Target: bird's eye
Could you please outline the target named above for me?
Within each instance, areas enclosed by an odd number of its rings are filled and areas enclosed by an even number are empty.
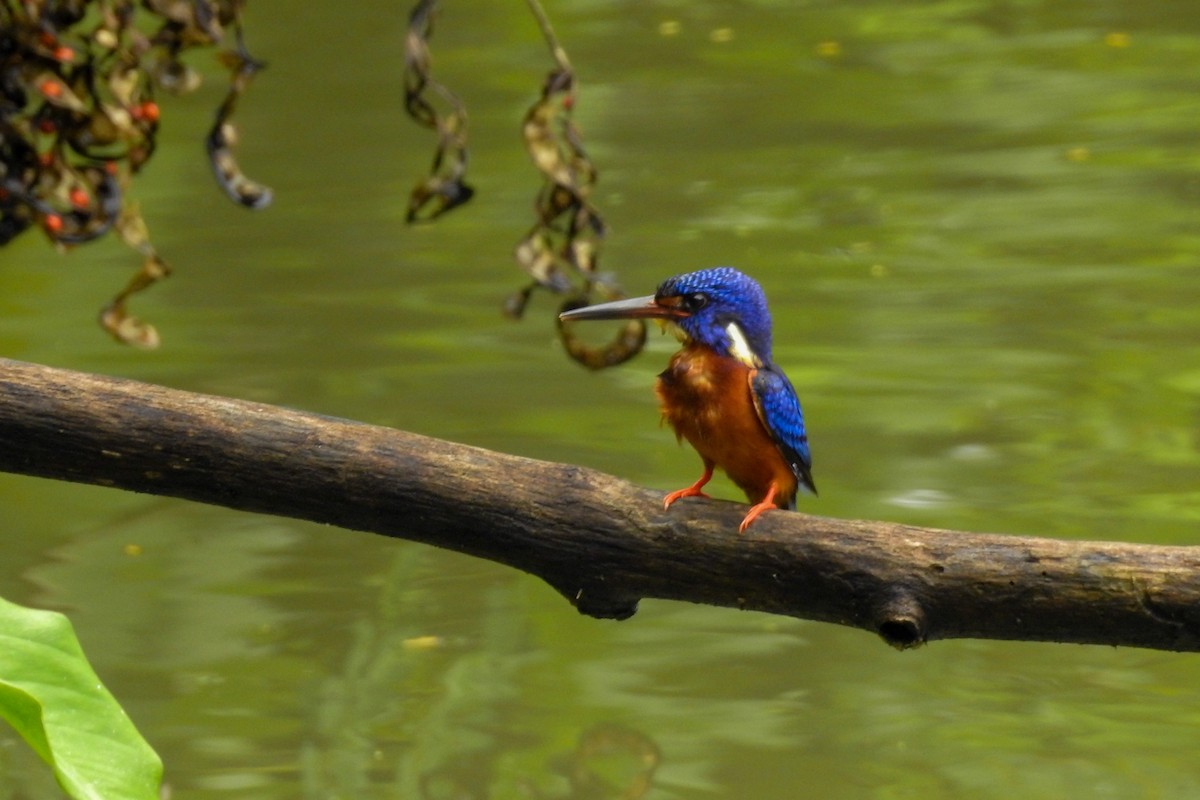
[[[709,300],[708,296],[702,293],[695,293],[685,297],[685,305],[688,311],[694,312],[702,308],[707,304]]]

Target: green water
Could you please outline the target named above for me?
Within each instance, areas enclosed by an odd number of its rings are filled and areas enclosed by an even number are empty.
[[[547,6],[582,81],[577,117],[601,174],[596,200],[612,229],[602,260],[631,292],[648,292],[665,276],[703,266],[735,264],[765,284],[776,316],[776,355],[799,389],[809,421],[820,498],[803,501],[813,513],[991,531],[1177,544],[1200,541],[1200,290],[1200,8],[1190,2],[962,2],[554,3]],[[539,580],[463,556],[349,532],[87,487],[4,476],[0,595],[68,612],[99,672],[164,759],[174,798],[562,798],[576,744],[598,725],[617,724],[662,753],[650,798],[1180,798],[1200,796],[1200,657],[1097,647],[957,641],[899,654],[856,629],[656,601],[623,624],[582,618]],[[389,3],[326,4],[255,0],[247,17],[251,50],[271,63],[242,105],[244,166],[276,190],[275,206],[255,215],[234,207],[213,187],[199,142],[223,90],[214,79],[194,98],[165,99],[161,150],[136,190],[156,242],[177,273],[134,304],[163,334],[159,352],[123,350],[100,335],[92,319],[135,262],[111,241],[60,258],[33,234],[0,253],[0,355],[366,420],[534,457],[585,464],[667,491],[697,477],[699,460],[658,426],[651,385],[673,345],[661,336],[632,364],[593,376],[566,360],[553,337],[553,301],[538,297],[521,324],[501,317],[500,301],[523,282],[510,250],[531,223],[536,177],[519,144],[518,121],[551,64],[522,3],[446,2],[435,37],[435,67],[471,109],[475,201],[431,227],[403,225],[407,192],[430,158],[432,141],[400,113],[400,48],[405,16]],[[0,799],[54,797],[46,771],[11,737],[0,736]],[[603,764],[618,782],[631,773],[631,749]]]

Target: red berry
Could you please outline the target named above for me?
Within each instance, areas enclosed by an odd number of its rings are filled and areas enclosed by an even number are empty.
[[[46,231],[52,235],[56,235],[62,231],[63,227],[63,221],[61,216],[54,213],[46,215],[43,220],[43,226]]]
[[[37,89],[46,97],[50,99],[56,99],[62,96],[63,88],[61,84],[52,80],[48,79],[41,82]]]
[[[75,187],[70,190],[69,195],[70,202],[77,208],[86,208],[90,202],[90,197],[86,191],[79,187]]]

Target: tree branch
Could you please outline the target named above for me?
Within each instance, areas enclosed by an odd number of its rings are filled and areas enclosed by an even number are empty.
[[[0,359],[0,470],[181,498],[242,510],[290,517],[417,541],[489,559],[540,576],[591,617],[623,619],[633,615],[641,598],[663,598],[770,612],[864,628],[902,649],[937,639],[966,637],[1127,645],[1181,651],[1200,651],[1200,549],[1090,542],[946,531],[881,522],[839,520],[786,512],[771,512],[738,536],[742,505],[719,501],[685,500],[663,513],[660,494],[582,467],[531,460],[395,430],[270,406]]]

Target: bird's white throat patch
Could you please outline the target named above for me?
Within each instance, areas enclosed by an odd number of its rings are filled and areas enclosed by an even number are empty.
[[[729,322],[725,328],[730,340],[730,355],[748,367],[757,369],[763,365],[761,360],[753,350],[740,326],[735,322]]]

